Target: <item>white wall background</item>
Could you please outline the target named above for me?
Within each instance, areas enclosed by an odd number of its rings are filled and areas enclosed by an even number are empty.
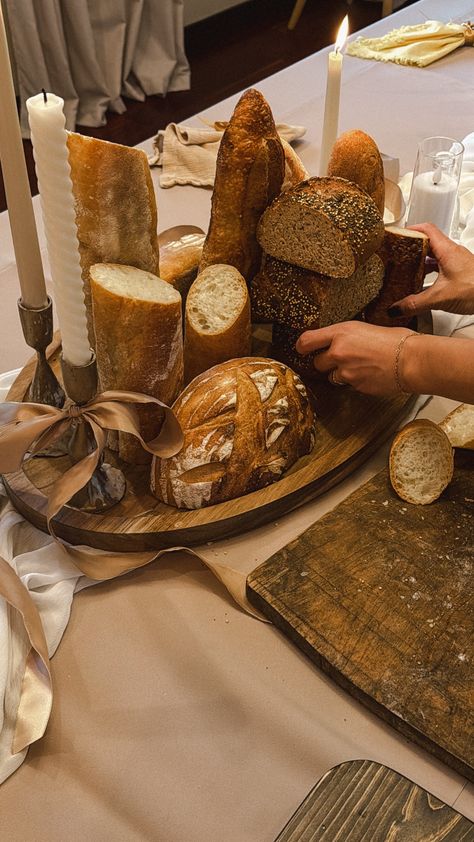
[[[234,6],[239,5],[244,0],[184,0],[184,24],[187,25],[203,19]]]

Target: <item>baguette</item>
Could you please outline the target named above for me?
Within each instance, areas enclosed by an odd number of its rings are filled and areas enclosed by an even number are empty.
[[[283,148],[285,159],[285,165],[284,180],[281,188],[282,192],[295,186],[301,182],[309,178],[309,174],[296,152],[288,141],[281,137],[280,140]]]
[[[389,473],[392,486],[400,498],[410,503],[425,505],[437,500],[452,479],[454,467],[453,452],[448,436],[438,425],[427,419],[417,419],[410,422],[396,434],[390,450],[389,463]]]
[[[395,318],[388,316],[387,310],[392,304],[408,295],[420,292],[423,287],[425,263],[425,259],[429,250],[429,239],[424,233],[394,226],[387,226],[385,232],[383,243],[378,253],[383,261],[385,267],[383,284],[380,293],[367,307],[365,311],[365,320],[370,323],[385,326],[407,326],[412,318],[404,316]]]
[[[370,196],[383,216],[385,207],[385,189],[383,161],[376,143],[369,135],[360,130],[351,130],[339,136],[333,146],[328,165],[327,175],[331,177],[342,177],[356,184]]]
[[[100,386],[103,391],[111,389],[140,392],[157,398],[168,405],[172,403],[183,386],[183,362],[181,296],[173,287],[150,273],[132,267],[113,264],[98,264],[90,267],[91,290],[96,338],[96,351]],[[137,440],[129,434],[119,433],[118,440],[119,455],[125,462],[145,464],[151,460],[150,454],[143,450]],[[163,411],[158,407],[137,407],[145,441],[150,440],[158,434],[163,420]]]
[[[251,89],[242,94],[222,138],[217,157],[215,181],[212,199],[210,225],[203,249],[200,271],[212,264],[229,264],[238,269],[248,283],[259,268],[261,252],[256,237],[256,228],[262,212],[280,192],[284,176],[284,153],[268,103],[258,91]]]
[[[447,435],[451,443],[452,447],[474,450],[474,405],[470,404],[461,404],[450,413],[440,422],[439,426]]]
[[[298,458],[311,451],[314,441],[314,416],[305,387],[297,375],[284,365],[269,359],[256,357],[228,361],[205,372],[191,382],[172,406],[184,432],[184,446],[176,456],[166,459],[154,458],[152,470],[152,491],[162,501],[179,508],[194,509],[226,501],[259,489],[277,480]]]
[[[259,242],[265,252],[275,258],[331,277],[342,278],[351,276],[381,245],[384,233],[383,219],[374,202],[360,187],[344,179],[313,177],[277,197],[261,217],[257,232]]]
[[[197,275],[202,253],[202,248],[205,237],[204,233],[193,226],[178,226],[174,229],[168,229],[169,232],[162,232],[159,237],[160,277],[175,287],[181,295],[184,304],[190,287]]]
[[[157,210],[154,190],[146,154],[140,150],[74,133],[68,133],[68,148],[76,216],[77,231],[91,346],[94,347],[89,271],[91,266],[98,263],[116,263],[129,265],[159,275],[159,254],[157,234]]]
[[[217,264],[208,267],[201,272],[192,285],[187,298],[186,307],[184,357],[185,361],[185,381],[188,382],[202,372],[221,362],[235,358],[249,355],[251,350],[250,302],[246,282],[235,267],[226,265]]]
[[[357,314],[379,293],[382,284],[384,268],[381,259],[375,254],[349,278],[333,279],[264,255],[260,272],[254,279],[251,286],[252,317],[254,321],[275,322],[300,330],[319,328],[353,318]]]

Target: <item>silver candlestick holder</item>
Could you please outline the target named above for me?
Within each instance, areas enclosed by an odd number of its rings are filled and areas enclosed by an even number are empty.
[[[123,473],[118,469],[104,462],[102,455],[92,476],[86,485],[73,496],[68,505],[90,512],[100,513],[112,507],[123,498],[126,488],[126,483]],[[61,356],[61,365],[64,386],[68,397],[76,404],[80,406],[84,405],[96,395],[97,389],[97,369],[95,353],[88,364],[81,366],[73,365]],[[73,461],[78,462],[95,449],[96,443],[92,432],[89,426],[79,415],[72,423],[72,432],[68,441],[68,451]]]
[[[50,405],[59,408],[63,406],[65,399],[65,393],[52,370],[46,357],[46,349],[53,339],[53,326],[52,301],[48,296],[48,302],[45,307],[38,309],[25,308],[20,298],[17,304],[24,337],[27,345],[36,351],[37,356],[35,372],[25,398],[32,402]]]

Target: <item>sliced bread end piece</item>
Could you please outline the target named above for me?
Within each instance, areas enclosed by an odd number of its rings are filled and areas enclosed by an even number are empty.
[[[470,404],[461,404],[445,417],[439,425],[442,430],[446,433],[453,447],[468,449],[474,449],[474,405]]]
[[[407,424],[395,437],[390,450],[389,467],[390,478],[392,486],[400,498],[410,503],[425,505],[437,500],[452,479],[454,465],[453,452],[448,436],[433,422],[426,419],[417,419]]]

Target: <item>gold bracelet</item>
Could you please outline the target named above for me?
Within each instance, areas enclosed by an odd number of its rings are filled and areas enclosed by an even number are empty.
[[[400,367],[401,353],[406,340],[413,337],[421,335],[415,332],[411,332],[402,337],[398,344],[395,352],[394,371],[394,376],[397,387],[400,392],[406,394],[411,394],[405,391],[402,384],[400,376]]]

